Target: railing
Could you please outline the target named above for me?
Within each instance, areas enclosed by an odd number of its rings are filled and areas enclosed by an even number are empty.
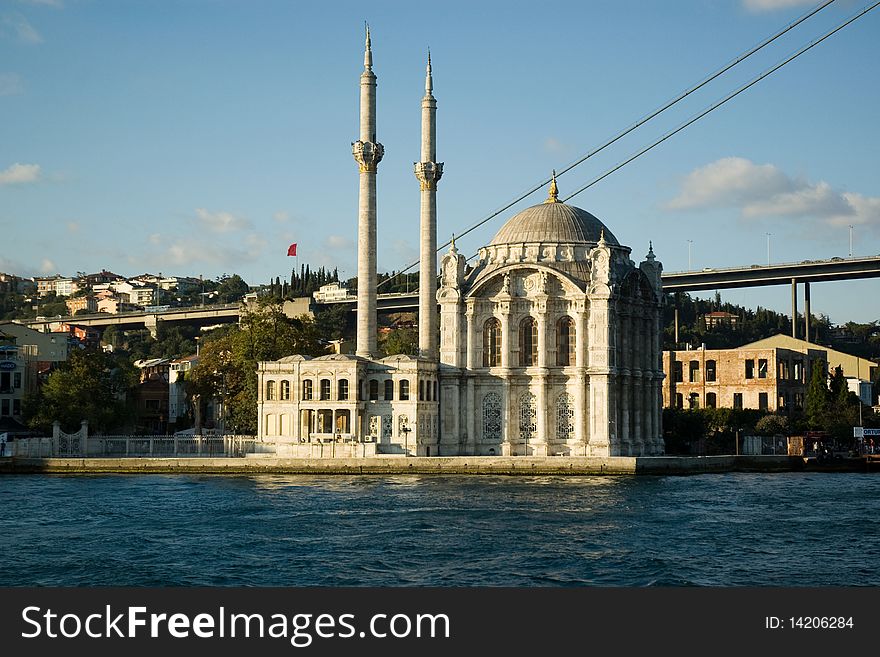
[[[23,438],[13,441],[14,456],[29,458],[68,457],[86,458],[99,457],[114,457],[118,458],[133,457],[241,457],[254,452],[255,437],[234,435],[218,436],[150,436],[128,435],[76,437],[63,435],[58,438],[47,437]]]

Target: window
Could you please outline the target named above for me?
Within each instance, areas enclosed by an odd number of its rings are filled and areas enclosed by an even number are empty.
[[[384,398],[387,402],[393,400],[393,394],[394,384],[391,379],[384,380]]]
[[[378,400],[379,392],[379,382],[375,379],[371,379],[369,382],[369,400],[373,401]]]
[[[694,383],[699,382],[699,369],[700,371],[699,361],[695,360],[691,360],[689,364],[689,382]]]
[[[4,416],[8,416],[10,413],[9,399],[4,398],[0,403],[0,415]]]
[[[557,329],[556,333],[557,341],[557,366],[570,366],[576,364],[576,334],[574,321],[568,317],[563,317],[557,324]]]
[[[12,399],[12,413],[15,417],[21,415],[21,399]]]
[[[673,364],[673,378],[674,382],[678,383],[683,382],[682,363],[679,361],[675,361]]]
[[[399,388],[399,400],[409,400],[409,390],[410,386],[408,380],[405,379],[400,381]]]
[[[768,372],[768,359],[758,359],[758,378],[762,379],[767,378]]]
[[[21,372],[13,372],[13,387],[19,389],[22,387],[22,376]]]
[[[435,402],[438,401],[438,382],[434,380],[433,385],[433,399]]]
[[[794,392],[794,403],[795,409],[800,410],[804,409],[804,393],[798,392]]]
[[[706,408],[717,408],[717,400],[716,393],[712,392],[706,394]]]
[[[537,416],[536,401],[535,395],[529,392],[525,392],[520,398],[519,403],[519,413],[520,421],[519,426],[521,438],[527,442],[535,437],[536,431],[536,420]]]
[[[708,382],[716,382],[716,360],[706,360],[706,369],[705,380]]]
[[[798,359],[794,361],[793,372],[794,370],[794,380],[803,383],[804,381],[804,371],[803,360]]]
[[[275,400],[276,388],[275,381],[271,380],[266,382],[266,393],[265,397],[267,401],[271,401]]]
[[[282,380],[280,384],[280,400],[290,400],[290,382],[287,380]]]
[[[733,393],[733,408],[739,410],[743,410],[743,397],[742,393]]]
[[[343,401],[348,400],[349,396],[349,381],[346,379],[340,379],[337,384],[338,390],[337,399]]]
[[[785,380],[789,379],[790,375],[790,370],[788,361],[784,360],[779,360],[778,365],[777,372],[779,380]]]
[[[320,400],[330,400],[330,395],[331,383],[329,379],[320,379]]]
[[[676,398],[675,407],[679,409],[683,409],[683,394],[681,393],[676,393]]]
[[[694,392],[689,394],[688,401],[689,409],[694,410],[699,408],[699,394]]]
[[[420,379],[419,384],[419,401],[423,401],[425,400],[424,389],[424,381]]]
[[[313,399],[313,381],[309,379],[302,380],[302,399],[307,401]]]
[[[746,359],[745,362],[745,379],[753,379],[754,377],[755,362],[754,359]]]
[[[336,410],[336,421],[335,432],[339,434],[350,433],[350,414],[349,410]]]
[[[764,392],[760,392],[758,396],[758,400],[759,410],[766,411],[768,410],[768,393]]]
[[[495,318],[491,318],[485,323],[483,333],[483,367],[493,367],[501,365],[501,325],[499,320]]]
[[[563,393],[558,396],[556,406],[556,436],[557,440],[568,440],[574,437],[574,410],[571,396],[567,393]]]
[[[534,318],[526,317],[520,324],[520,366],[526,367],[537,365],[537,323]]]
[[[484,396],[482,405],[483,415],[483,440],[501,441],[501,399],[499,393],[490,392]]]
[[[778,397],[778,407],[779,409],[783,409],[787,407],[787,403],[786,396],[785,394],[779,394]]]

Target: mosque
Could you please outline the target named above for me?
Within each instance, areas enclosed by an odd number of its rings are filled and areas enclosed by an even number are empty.
[[[378,358],[376,319],[376,175],[385,150],[376,137],[376,77],[373,72],[370,36],[367,30],[363,73],[360,79],[360,136],[351,148],[359,169],[357,337],[356,353],[314,357],[295,355],[259,364],[258,440],[273,445],[279,457],[353,457],[392,454],[418,455],[593,456],[659,455],[664,452],[661,423],[662,379],[660,340],[661,266],[651,248],[638,267],[630,258],[631,248],[621,245],[609,229],[591,213],[559,201],[555,175],[545,201],[510,217],[470,267],[453,243],[437,267],[437,189],[444,165],[436,161],[436,108],[429,55],[422,109],[421,161],[413,166],[421,189],[420,221],[419,355]]]

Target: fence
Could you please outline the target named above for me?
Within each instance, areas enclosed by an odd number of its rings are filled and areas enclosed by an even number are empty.
[[[62,433],[51,437],[19,438],[13,442],[14,456],[30,458],[65,457],[241,457],[254,452],[256,439],[252,436],[229,435],[204,437],[200,436],[140,436],[136,435],[86,436]]]

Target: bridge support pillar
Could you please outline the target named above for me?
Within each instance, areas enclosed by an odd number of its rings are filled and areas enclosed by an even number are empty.
[[[150,334],[153,339],[158,339],[158,328],[160,320],[156,315],[152,315],[144,317],[144,322],[145,328],[149,330]]]
[[[797,338],[797,280],[793,277],[791,280],[791,290],[792,310],[791,329],[793,338]]]
[[[811,329],[810,290],[810,285],[809,281],[804,281],[804,292],[805,296],[804,303],[805,329],[805,340],[810,343],[811,335],[810,327]]]

